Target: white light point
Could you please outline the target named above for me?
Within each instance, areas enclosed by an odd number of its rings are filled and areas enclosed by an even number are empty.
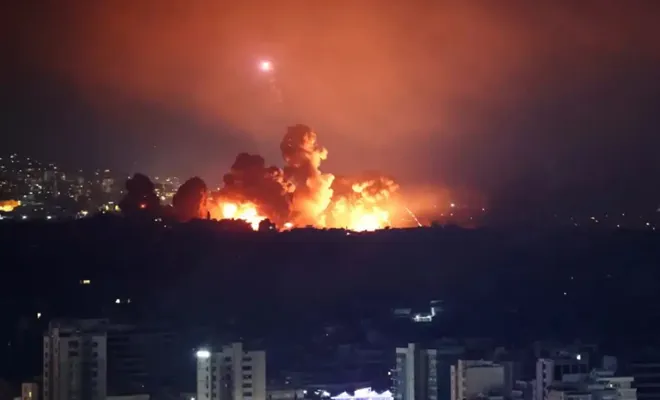
[[[209,350],[205,350],[201,349],[203,350],[198,350],[196,353],[196,357],[200,359],[208,359],[211,355],[210,351]]]
[[[264,72],[269,72],[273,70],[273,65],[271,61],[267,60],[262,60],[259,64],[259,69]]]

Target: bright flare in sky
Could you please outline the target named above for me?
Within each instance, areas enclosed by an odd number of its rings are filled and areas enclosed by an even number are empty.
[[[259,64],[259,69],[264,72],[269,72],[273,70],[273,65],[271,61],[267,60],[262,60]]]

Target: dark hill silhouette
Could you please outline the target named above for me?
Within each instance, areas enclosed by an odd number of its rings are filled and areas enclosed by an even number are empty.
[[[7,277],[1,294],[7,302],[25,308],[42,304],[50,314],[102,313],[114,297],[131,296],[136,303],[136,314],[204,320],[206,308],[239,315],[243,308],[251,310],[278,307],[291,310],[312,304],[331,308],[354,303],[366,308],[424,299],[440,298],[461,308],[473,305],[479,309],[534,311],[533,318],[548,319],[616,307],[632,307],[639,311],[652,306],[648,301],[656,298],[659,286],[660,236],[643,232],[534,231],[504,232],[486,229],[476,230],[445,228],[394,229],[362,234],[336,230],[299,229],[289,232],[254,232],[243,222],[194,220],[187,224],[105,216],[59,223],[0,223],[2,265]],[[92,279],[93,293],[78,282],[82,279]],[[89,294],[93,300],[80,301]]]

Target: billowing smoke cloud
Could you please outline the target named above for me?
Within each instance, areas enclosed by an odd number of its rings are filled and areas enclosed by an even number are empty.
[[[372,172],[359,177],[337,177],[332,186],[334,193],[332,204],[328,211],[330,221],[332,226],[356,226],[369,230],[389,225],[391,221],[391,215],[395,211],[391,209],[392,204],[391,200],[400,187],[392,178],[382,176]]]
[[[197,177],[193,177],[186,181],[177,191],[173,198],[172,204],[177,218],[182,221],[188,221],[195,218],[202,219],[208,218],[208,209],[207,205],[208,199],[208,191],[207,186],[201,178]]]
[[[321,162],[327,158],[328,151],[318,143],[316,133],[306,125],[299,124],[289,127],[280,145],[285,167],[281,169],[274,167],[267,168],[261,155],[239,154],[229,173],[224,176],[224,187],[213,196],[211,214],[214,219],[245,219],[257,230],[266,217],[283,228],[312,226],[321,228],[328,227],[338,227],[359,230],[374,230],[391,225],[392,195],[399,187],[392,179],[373,173],[351,178],[345,177],[335,180],[335,175],[321,171]]]
[[[125,196],[119,204],[121,212],[128,216],[138,215],[142,213],[157,214],[161,212],[160,202],[155,192],[155,187],[152,181],[145,175],[137,173],[126,181],[126,188],[127,192]]]
[[[377,172],[372,171],[355,177],[345,176],[338,176],[333,183],[332,187],[335,196],[344,197],[350,196],[359,193],[363,196],[371,197],[376,201],[386,200],[395,192],[399,189],[399,186],[392,177],[382,175]]]
[[[277,223],[285,223],[289,215],[291,195],[296,187],[285,179],[283,171],[276,166],[266,167],[264,158],[258,155],[253,155],[241,152],[237,157],[231,168],[229,173],[224,175],[224,187],[215,196],[217,201],[223,202],[244,203],[248,202],[255,205],[259,215],[266,215]]]
[[[327,150],[317,143],[317,135],[307,126],[299,124],[289,128],[280,146],[285,163],[284,173],[286,177],[294,182],[296,186],[292,202],[292,209],[294,221],[297,225],[310,225],[325,226],[325,217],[324,213],[331,201],[333,192],[331,186],[334,179],[332,174],[322,173],[320,169],[321,162],[327,158]]]

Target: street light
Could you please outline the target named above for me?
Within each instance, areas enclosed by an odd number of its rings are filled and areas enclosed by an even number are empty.
[[[201,349],[196,352],[196,357],[200,359],[208,359],[211,355],[210,351],[205,349]]]

